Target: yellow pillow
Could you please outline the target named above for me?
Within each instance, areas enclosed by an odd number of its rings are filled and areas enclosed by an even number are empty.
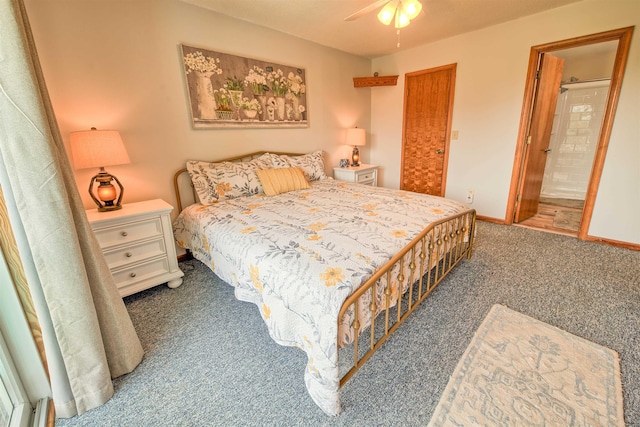
[[[294,167],[290,168],[264,169],[259,169],[255,171],[262,185],[264,192],[267,196],[271,196],[291,191],[311,188],[302,170],[298,167]]]

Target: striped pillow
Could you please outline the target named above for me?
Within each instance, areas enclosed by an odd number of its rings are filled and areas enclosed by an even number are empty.
[[[302,170],[298,167],[288,168],[264,169],[255,171],[264,190],[264,192],[267,196],[271,196],[291,191],[311,188]]]

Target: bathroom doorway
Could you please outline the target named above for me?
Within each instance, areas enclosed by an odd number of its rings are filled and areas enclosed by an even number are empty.
[[[545,164],[539,197],[539,205],[536,213],[519,224],[552,230],[561,233],[577,236],[584,207],[592,167],[600,134],[617,47],[617,40],[583,47],[572,48],[553,52],[553,56],[561,58],[564,62],[554,115],[552,127],[545,150]]]
[[[633,27],[532,47],[519,136],[519,142],[515,157],[506,222],[586,238],[600,178]],[[541,77],[541,67],[556,61],[561,65],[552,69],[554,77]]]

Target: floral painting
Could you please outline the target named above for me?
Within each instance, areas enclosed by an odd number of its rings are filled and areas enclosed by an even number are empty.
[[[308,127],[307,92],[305,70],[299,67],[291,66],[183,45],[181,45],[182,61],[189,100],[193,128],[271,127],[275,128],[292,127]]]

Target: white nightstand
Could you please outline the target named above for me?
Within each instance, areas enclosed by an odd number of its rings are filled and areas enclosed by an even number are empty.
[[[102,249],[121,296],[126,296],[165,282],[171,288],[180,287],[184,273],[179,269],[177,259],[170,217],[173,207],[161,199],[126,204],[119,210],[99,213],[97,209],[86,210],[87,217]]]
[[[343,168],[338,167],[334,168],[334,178],[338,180],[358,183],[366,185],[377,186],[377,175],[378,165],[360,164],[360,166]]]

